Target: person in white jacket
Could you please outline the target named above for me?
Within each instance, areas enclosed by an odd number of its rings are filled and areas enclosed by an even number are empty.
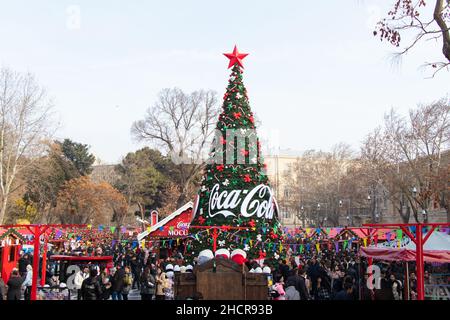
[[[86,267],[82,270],[78,271],[76,275],[75,276],[74,283],[75,287],[77,290],[77,299],[80,300],[81,300],[82,296],[82,292],[81,289],[83,281],[89,277],[89,268]]]
[[[21,286],[25,288],[24,295],[24,300],[30,300],[31,296],[31,292],[33,273],[33,269],[31,265],[27,265],[26,269],[27,271],[25,279]]]

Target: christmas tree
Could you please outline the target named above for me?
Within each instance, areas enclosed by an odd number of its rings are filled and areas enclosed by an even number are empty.
[[[198,195],[194,206],[194,218],[191,224],[190,233],[194,238],[187,246],[187,258],[194,258],[201,250],[210,249],[214,251],[220,249],[227,249],[231,252],[235,249],[243,249],[247,254],[247,260],[261,259],[273,266],[277,259],[284,256],[281,225],[277,219],[278,208],[266,175],[266,168],[261,153],[261,146],[257,135],[254,116],[250,108],[246,89],[243,83],[243,69],[242,60],[247,54],[238,53],[236,46],[231,54],[223,54],[230,59],[229,66],[232,70],[226,92],[223,99],[223,109],[217,123],[215,136]]]

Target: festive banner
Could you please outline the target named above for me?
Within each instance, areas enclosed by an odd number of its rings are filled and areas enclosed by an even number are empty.
[[[364,247],[367,247],[367,238],[363,238],[363,241]]]
[[[336,253],[339,252],[339,242],[336,241],[335,244],[335,249]]]
[[[317,252],[320,252],[320,244],[318,243],[316,243],[316,248]]]
[[[348,244],[348,240],[344,240],[343,250],[344,249],[345,250],[347,248]]]
[[[386,239],[389,243],[391,240],[391,232],[386,232]]]
[[[115,226],[111,226],[110,229],[111,233],[114,233],[116,229],[116,227]]]
[[[57,230],[55,236],[57,239],[61,237],[63,234],[64,233],[60,230]]]

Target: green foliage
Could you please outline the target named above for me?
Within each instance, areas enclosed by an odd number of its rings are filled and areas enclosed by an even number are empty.
[[[59,142],[56,142],[61,145],[61,150],[64,155],[73,165],[81,176],[89,175],[93,171],[92,166],[95,161],[95,156],[89,152],[89,146],[85,144],[74,142],[69,139],[64,139],[63,143]]]
[[[25,192],[23,198],[24,201],[31,203],[35,206],[39,215],[48,211],[57,206],[57,196],[59,191],[65,182],[80,176],[79,172],[75,167],[62,153],[60,144],[56,143],[49,146],[49,150],[47,155],[37,160],[32,167],[28,169],[25,175]]]
[[[120,191],[125,195],[129,205],[137,204],[141,206],[148,207],[157,208],[161,206],[164,200],[163,189],[168,181],[172,173],[173,164],[158,151],[145,147],[145,148],[129,153],[115,169],[120,177],[115,186]]]

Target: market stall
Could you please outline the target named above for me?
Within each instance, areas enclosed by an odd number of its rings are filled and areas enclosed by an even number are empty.
[[[425,296],[424,271],[424,261],[435,262],[450,262],[449,255],[449,242],[446,234],[441,235],[438,233],[436,238],[436,228],[449,227],[450,223],[417,223],[415,224],[366,224],[362,226],[373,228],[375,230],[382,228],[396,229],[400,236],[397,238],[402,238],[403,233],[411,240],[403,245],[401,240],[397,240],[398,245],[397,248],[377,248],[377,243],[372,247],[360,249],[361,255],[374,259],[390,261],[386,259],[405,261],[415,260],[416,264],[417,284],[417,300],[424,300]],[[434,241],[430,241],[433,237]]]
[[[371,257],[378,260],[391,261],[416,261],[416,244],[408,238],[405,238],[398,247],[398,241],[390,241],[366,247],[367,248],[361,247],[361,255],[367,257]],[[450,262],[450,235],[436,231],[432,233],[423,247],[423,260],[426,262],[430,262],[445,263]]]
[[[160,239],[161,238],[174,238],[187,237],[190,224],[192,219],[193,207],[193,202],[188,202],[177,210],[157,223],[147,228],[148,229],[141,233],[137,237],[138,241],[140,241],[147,237],[152,238]]]

